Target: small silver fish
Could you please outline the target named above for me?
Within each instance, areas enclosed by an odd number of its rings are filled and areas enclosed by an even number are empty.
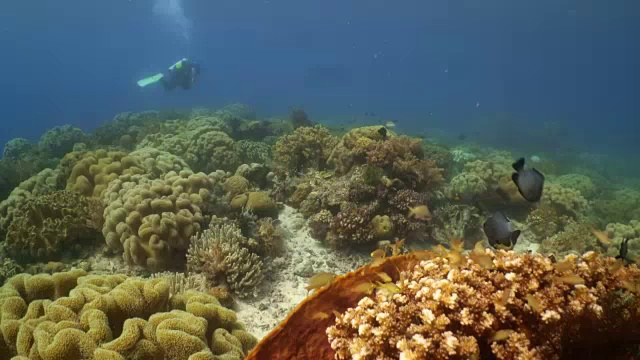
[[[510,220],[500,211],[496,212],[484,222],[483,229],[488,239],[491,246],[502,245],[500,246],[511,247],[516,244],[518,238],[521,232],[520,230],[511,231]]]
[[[530,202],[537,202],[541,199],[544,186],[545,176],[534,168],[528,169],[524,169],[525,159],[521,158],[511,165],[515,171],[512,175],[512,179],[523,198]]]

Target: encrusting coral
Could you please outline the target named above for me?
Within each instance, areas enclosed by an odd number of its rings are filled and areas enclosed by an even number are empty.
[[[94,240],[102,227],[102,205],[98,200],[90,199],[71,191],[57,191],[45,195],[28,199],[17,208],[6,234],[6,244],[8,249],[13,256],[20,259],[33,259],[50,260],[63,251],[80,247],[82,240]]]
[[[204,293],[189,290],[171,298],[169,282],[161,278],[152,279],[128,278],[123,275],[87,275],[83,270],[72,270],[65,273],[32,275],[22,274],[12,277],[0,289],[0,307],[2,311],[0,321],[0,359],[78,360],[83,359],[191,359],[218,359],[241,360],[255,344],[256,339],[244,330],[243,326],[238,323],[234,312],[221,306],[215,297]]]
[[[199,232],[209,205],[213,205],[218,181],[214,174],[206,175],[185,170],[178,173],[170,172],[160,179],[152,180],[139,175],[124,176],[112,182],[105,191],[104,200],[106,207],[104,213],[105,222],[102,231],[109,248],[122,253],[128,263],[146,266],[147,268],[158,271],[168,268],[170,264],[182,264],[191,237]]]
[[[213,225],[208,229],[197,235],[192,237],[187,256],[187,268],[189,272],[203,274],[210,282],[212,286],[227,286],[240,297],[245,297],[255,294],[257,287],[262,281],[264,277],[262,268],[263,264],[258,255],[248,250],[248,239],[243,236],[238,227],[228,224]]]

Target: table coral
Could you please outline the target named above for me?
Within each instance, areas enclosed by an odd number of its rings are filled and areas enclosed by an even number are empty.
[[[326,330],[336,359],[457,359],[480,358],[513,359],[544,359],[581,358],[585,355],[605,358],[635,350],[630,348],[640,340],[640,332],[633,326],[640,318],[635,284],[640,278],[640,271],[636,266],[622,267],[612,258],[600,256],[593,252],[587,253],[582,257],[570,256],[562,260],[570,266],[562,268],[554,267],[551,260],[540,255],[521,255],[504,251],[493,252],[486,250],[483,254],[491,258],[491,268],[487,269],[469,259],[463,259],[461,263],[453,264],[445,257],[431,257],[417,263],[394,280],[398,292],[380,291],[361,299],[356,306],[336,316],[335,324]]]
[[[273,147],[273,160],[276,171],[282,174],[300,172],[310,168],[318,170],[325,170],[329,156],[337,142],[336,138],[330,134],[328,129],[320,125],[312,127],[298,127],[292,134],[281,136]]]
[[[81,270],[73,270],[69,272],[34,276],[23,274],[12,277],[0,290],[0,307],[2,311],[0,322],[0,359],[9,359],[13,356],[47,360],[62,359],[70,360],[91,359],[243,359],[256,341],[237,321],[235,313],[221,306],[215,297],[192,290],[186,291],[175,301],[169,301],[170,295],[168,281],[161,279],[128,278],[124,275],[88,276]]]
[[[45,195],[28,199],[17,208],[6,233],[6,244],[11,254],[15,257],[26,261],[39,260],[52,260],[63,251],[76,248],[81,245],[81,241],[92,240],[96,238],[102,225],[102,205],[96,200],[89,199],[77,193],[69,191],[57,191]]]
[[[199,231],[204,220],[203,213],[207,211],[209,205],[215,204],[213,197],[219,185],[214,177],[199,173],[195,174],[190,171],[184,170],[179,173],[171,172],[160,179],[151,180],[140,175],[124,176],[112,182],[105,192],[104,199],[106,206],[104,213],[105,222],[102,231],[109,248],[122,253],[125,259],[132,264],[142,265],[157,271],[166,269],[171,263],[181,263],[189,244],[189,239]]]
[[[262,269],[263,264],[259,256],[248,249],[248,239],[242,236],[239,228],[232,225],[225,224],[221,225],[215,225],[197,235],[192,237],[187,256],[187,267],[189,272],[203,274],[215,286],[227,286],[238,295],[242,297],[253,295],[264,277]]]

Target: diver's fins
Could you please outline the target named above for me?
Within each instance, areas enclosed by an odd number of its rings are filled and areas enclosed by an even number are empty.
[[[158,73],[158,74],[148,77],[137,82],[138,86],[143,87],[147,86],[147,85],[155,83],[164,77],[164,74],[162,73]]]

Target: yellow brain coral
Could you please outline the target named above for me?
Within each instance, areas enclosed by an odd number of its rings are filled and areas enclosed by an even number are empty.
[[[88,276],[81,270],[73,270],[69,272],[34,276],[23,274],[12,277],[0,290],[0,307],[2,311],[0,321],[0,360],[9,359],[15,356],[31,359],[53,360],[98,359],[243,359],[248,351],[255,345],[256,340],[238,323],[234,312],[225,308],[212,296],[192,290],[186,292],[176,301],[169,302],[169,286],[166,280],[156,279],[127,278],[123,275]]]
[[[557,264],[540,255],[521,255],[504,251],[492,252],[487,250],[480,255],[485,260],[477,262],[467,259],[452,265],[451,258],[436,256],[417,262],[413,268],[403,272],[393,283],[360,300],[357,305],[338,315],[334,325],[326,330],[337,359],[489,359],[548,359],[611,358],[624,354],[640,341],[640,333],[635,326],[640,319],[638,295],[639,291],[640,271],[635,265],[626,267],[615,259],[588,252],[580,258],[572,254]]]
[[[212,198],[217,181],[213,175],[197,174],[185,170],[179,173],[171,172],[160,179],[151,180],[140,176],[124,177],[113,182],[105,194],[105,223],[102,230],[106,241],[110,248],[124,253],[124,257],[129,263],[142,265],[154,270],[164,270],[175,258],[177,263],[182,263],[188,247],[190,238],[198,232],[204,219],[203,214]]]

